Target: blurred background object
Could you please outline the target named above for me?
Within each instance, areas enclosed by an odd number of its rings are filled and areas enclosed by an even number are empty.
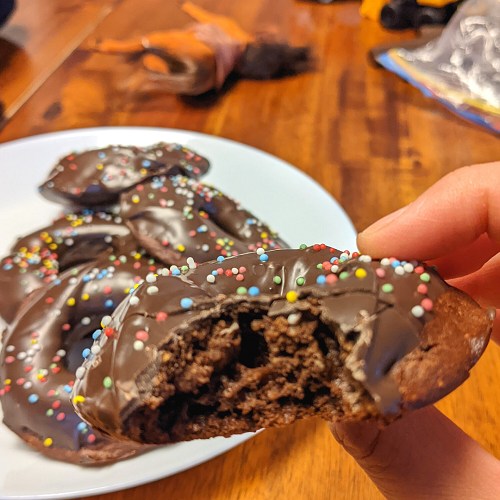
[[[15,7],[15,0],[0,0],[0,26],[2,26],[7,20],[13,11]]]

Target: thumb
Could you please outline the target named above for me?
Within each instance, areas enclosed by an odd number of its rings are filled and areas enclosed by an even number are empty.
[[[473,440],[434,407],[428,407],[409,414],[402,419],[381,430],[376,423],[365,422],[359,423],[341,423],[331,424],[330,428],[335,438],[360,465],[384,496],[389,500],[436,500],[446,498],[457,500],[497,500],[500,483],[500,462],[484,450]]]

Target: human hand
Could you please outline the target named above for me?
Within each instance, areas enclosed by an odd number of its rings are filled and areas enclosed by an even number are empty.
[[[358,236],[358,246],[361,252],[376,258],[391,256],[407,260],[417,259],[437,266],[440,273],[450,284],[467,292],[481,305],[500,307],[500,162],[459,169],[442,179],[411,204],[377,222]],[[440,499],[469,500],[491,500],[500,498],[500,461],[489,454],[434,407],[429,407],[410,414],[381,431],[376,424],[368,423],[332,424],[331,429],[335,437],[358,462],[385,497],[390,500],[429,500]],[[491,338],[500,344],[500,316],[498,312]]]

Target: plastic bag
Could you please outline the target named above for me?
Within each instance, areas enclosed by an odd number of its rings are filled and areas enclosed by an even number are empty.
[[[458,115],[500,133],[500,0],[468,0],[459,9],[450,21],[439,38],[418,49],[408,50],[400,48],[392,49],[377,57],[377,61],[387,69],[397,74],[419,89],[427,96],[438,100]]]

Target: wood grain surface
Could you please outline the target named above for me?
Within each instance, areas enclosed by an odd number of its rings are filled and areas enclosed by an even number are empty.
[[[191,21],[172,0],[124,0],[117,2],[62,0],[37,0],[46,7],[45,22],[35,23],[25,11],[34,3],[20,0],[20,8],[10,25],[0,35],[29,32],[31,37],[17,40],[23,48],[0,67],[0,90],[5,101],[22,102],[0,133],[0,142],[46,132],[92,126],[121,125],[160,126],[194,130],[229,138],[265,150],[297,166],[323,185],[345,208],[358,230],[411,201],[442,176],[462,166],[500,159],[500,138],[458,118],[392,74],[369,63],[367,55],[373,46],[414,38],[414,33],[394,34],[386,32],[373,22],[359,19],[357,2],[326,5],[290,0],[197,0],[198,4],[218,13],[232,15],[244,28],[253,31],[270,30],[297,43],[312,43],[317,62],[315,71],[293,78],[269,82],[230,80],[220,95],[211,93],[200,98],[182,98],[164,93],[159,85],[152,85],[139,67],[117,57],[92,53],[88,48],[91,39],[107,37],[122,39],[156,30],[183,26]],[[287,428],[268,430],[224,455],[188,471],[151,484],[116,493],[92,497],[98,500],[130,500],[152,498],[175,500],[376,499],[382,498],[349,456],[334,442],[325,423],[311,420]],[[488,450],[500,458],[500,349],[491,344],[468,381],[437,406]],[[45,24],[53,22],[52,32]]]

